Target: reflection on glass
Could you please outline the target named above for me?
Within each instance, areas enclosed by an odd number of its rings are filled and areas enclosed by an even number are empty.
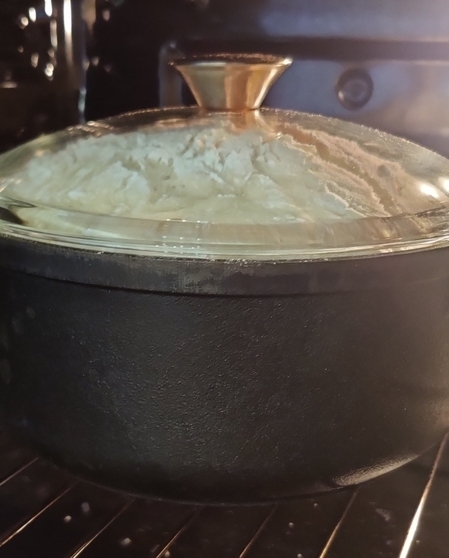
[[[439,199],[440,198],[440,194],[437,189],[433,185],[426,183],[421,183],[420,186],[420,191],[425,195],[431,197],[435,199]]]
[[[54,68],[53,64],[49,63],[48,63],[45,68],[44,72],[46,76],[50,79],[53,77],[54,69]]]
[[[25,16],[21,16],[19,20],[19,27],[21,27],[23,29],[28,26],[29,22],[28,18]]]
[[[449,177],[440,177],[438,180],[439,183],[444,190],[449,193]]]
[[[67,59],[70,64],[72,63],[73,55],[72,30],[72,4],[71,0],[64,0],[63,7],[63,15],[64,29],[65,43]]]
[[[49,17],[51,17],[53,12],[52,5],[52,0],[45,0],[44,8],[45,14]]]

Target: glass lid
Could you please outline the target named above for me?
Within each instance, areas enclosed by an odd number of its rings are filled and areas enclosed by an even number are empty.
[[[445,246],[449,244],[449,161],[430,151],[393,136],[342,121],[294,112],[258,109],[269,86],[288,65],[289,60],[249,56],[230,59],[220,57],[179,62],[178,67],[197,98],[200,108],[143,111],[81,126],[35,140],[0,157],[0,235],[93,250],[157,256],[253,260],[322,259],[367,256]]]

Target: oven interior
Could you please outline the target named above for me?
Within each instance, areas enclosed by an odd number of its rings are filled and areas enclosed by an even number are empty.
[[[327,0],[189,0],[2,0],[0,4],[0,148],[1,152],[36,136],[84,121],[150,107],[190,104],[192,100],[170,62],[181,54],[250,51],[291,55],[295,62],[269,93],[265,105],[328,115],[346,119],[400,135],[449,156],[449,11],[440,0],[421,2],[409,0],[398,3],[345,0],[337,4]],[[82,482],[54,468],[13,441],[5,432],[0,434],[0,558],[132,557],[197,558],[213,555],[217,558],[406,558],[443,558],[449,556],[449,448],[444,442],[420,460],[354,490],[272,506],[200,508],[187,505],[145,501],[110,492]]]

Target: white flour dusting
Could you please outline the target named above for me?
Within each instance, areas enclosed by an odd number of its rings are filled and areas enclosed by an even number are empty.
[[[38,204],[85,212],[137,218],[168,219],[222,223],[261,223],[297,222],[360,217],[359,207],[344,195],[348,187],[366,191],[366,185],[346,175],[340,188],[336,180],[334,167],[323,168],[323,162],[311,145],[303,145],[288,135],[271,133],[261,129],[238,130],[215,126],[161,130],[150,130],[85,138],[70,142],[57,153],[47,153],[31,160],[18,175],[11,192],[14,197]],[[381,205],[372,208],[372,212],[382,215]]]

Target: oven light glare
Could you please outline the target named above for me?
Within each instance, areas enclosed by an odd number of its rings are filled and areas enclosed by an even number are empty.
[[[63,0],[63,19],[65,42],[65,47],[67,59],[70,65],[73,61],[72,30],[72,0]]]
[[[449,193],[449,177],[440,177],[438,181],[442,188],[448,193]]]
[[[421,183],[420,186],[420,191],[425,195],[429,197],[431,197],[435,199],[439,199],[440,195],[438,191],[433,185],[426,183]]]
[[[52,0],[45,0],[44,8],[45,14],[49,17],[53,16],[52,15],[53,10],[52,9]]]
[[[45,68],[44,72],[47,77],[50,78],[52,77],[54,72],[54,68],[53,64],[49,63],[48,63]]]

